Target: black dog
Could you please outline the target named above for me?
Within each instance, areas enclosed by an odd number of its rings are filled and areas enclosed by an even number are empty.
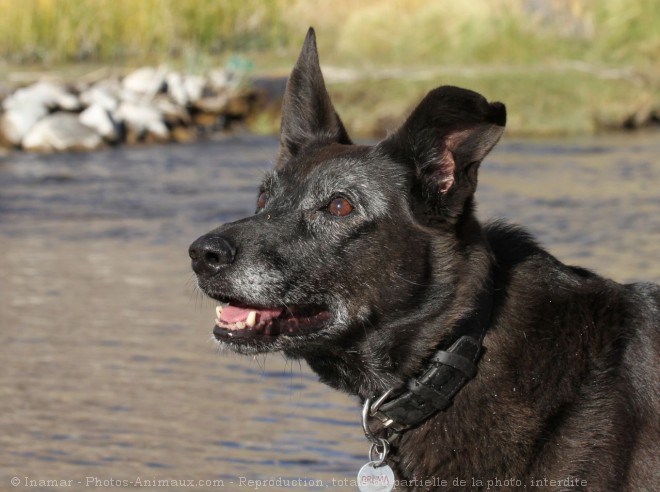
[[[506,116],[504,104],[490,103],[476,92],[447,86],[432,90],[397,131],[375,146],[353,145],[327,94],[318,60],[314,34],[311,29],[285,91],[279,156],[274,170],[261,185],[255,215],[220,227],[194,241],[189,250],[200,288],[209,296],[229,305],[219,309],[214,334],[218,340],[241,354],[282,351],[289,357],[305,359],[323,382],[365,400],[386,396],[369,408],[371,432],[391,445],[386,459],[403,489],[418,490],[485,488],[516,489],[541,485],[553,490],[651,491],[660,484],[659,365],[660,288],[651,284],[621,285],[580,268],[564,265],[542,249],[523,230],[500,223],[481,226],[472,212],[479,165],[503,134]],[[386,454],[382,440],[375,453]]]

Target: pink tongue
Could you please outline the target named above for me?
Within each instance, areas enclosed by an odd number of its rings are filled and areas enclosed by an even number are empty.
[[[246,320],[251,310],[257,312],[257,322],[262,321],[266,321],[277,317],[282,313],[283,309],[257,309],[243,308],[229,305],[222,310],[220,320],[228,324],[247,321]]]

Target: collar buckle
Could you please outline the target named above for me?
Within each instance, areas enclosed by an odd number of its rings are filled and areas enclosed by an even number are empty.
[[[405,424],[399,423],[382,412],[379,409],[392,395],[395,391],[395,388],[390,388],[374,402],[370,405],[369,412],[369,416],[377,419],[382,423],[385,428],[390,428],[397,432],[399,432],[407,429],[411,426]]]
[[[368,415],[377,418],[384,426],[397,432],[403,431],[418,425],[436,412],[444,410],[451,405],[453,398],[464,385],[476,375],[476,363],[482,350],[480,340],[466,335],[461,337],[446,351],[438,351],[431,360],[430,368],[418,378],[414,378],[409,381],[404,391],[393,398],[394,388],[390,389],[369,406]]]

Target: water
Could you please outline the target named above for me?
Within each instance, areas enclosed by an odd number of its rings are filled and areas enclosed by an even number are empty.
[[[271,138],[233,137],[220,141],[194,145],[120,149],[88,154],[46,156],[15,154],[0,160],[0,490],[12,490],[10,479],[18,476],[23,490],[26,480],[71,480],[71,489],[84,489],[86,484],[154,480],[218,480],[229,490],[255,489],[244,480],[299,479],[297,490],[319,490],[311,480],[322,480],[324,485],[355,476],[365,461],[368,446],[359,427],[359,404],[352,398],[324,387],[305,365],[288,362],[276,354],[254,359],[218,352],[211,338],[213,304],[196,295],[186,252],[189,242],[218,224],[253,212],[257,182],[275,154],[276,142]],[[505,141],[481,168],[478,209],[482,217],[505,217],[527,226],[559,259],[591,268],[620,281],[660,280],[658,249],[660,242],[660,145],[656,133],[569,141]],[[259,490],[290,489],[273,485]]]

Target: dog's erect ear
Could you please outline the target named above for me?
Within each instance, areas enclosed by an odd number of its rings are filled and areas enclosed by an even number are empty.
[[[460,215],[467,200],[476,190],[478,166],[499,140],[503,132],[506,121],[506,107],[500,102],[490,103],[481,95],[472,91],[450,86],[444,86],[431,91],[415,109],[400,129],[379,144],[384,151],[397,161],[408,164],[415,169],[414,190],[422,195],[423,201],[432,208],[425,213],[440,214],[451,220]]]
[[[333,106],[326,89],[319,62],[314,29],[310,28],[308,32],[298,59],[288,80],[283,100],[280,136],[280,147],[278,165],[282,165],[292,157],[296,155],[306,146],[312,143],[334,143],[351,144],[351,140]]]

